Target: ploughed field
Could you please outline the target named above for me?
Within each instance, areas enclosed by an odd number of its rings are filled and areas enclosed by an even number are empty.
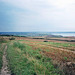
[[[7,56],[6,57],[8,61],[8,66],[10,70],[12,75],[74,75],[75,73],[75,44],[73,43],[68,42],[64,42],[60,41],[62,42],[55,41],[55,42],[51,40],[52,41],[46,41],[41,39],[37,40],[39,39],[23,38],[19,38],[21,37],[17,38],[17,36],[15,40],[9,41],[6,43],[7,47],[7,51],[6,49],[7,54],[6,54]],[[1,52],[2,51],[4,49],[0,49]],[[1,54],[0,58],[1,56],[0,61],[2,57],[2,56]],[[0,46],[2,47],[1,44]]]

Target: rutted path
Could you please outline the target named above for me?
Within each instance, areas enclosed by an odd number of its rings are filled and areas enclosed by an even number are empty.
[[[7,67],[8,63],[6,58],[6,54],[7,46],[5,46],[5,47],[2,59],[3,61],[3,65],[1,70],[1,74],[0,75],[11,75],[9,70],[8,69],[8,65]]]

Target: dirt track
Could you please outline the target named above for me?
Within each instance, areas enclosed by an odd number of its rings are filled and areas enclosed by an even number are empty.
[[[6,54],[7,46],[5,46],[5,47],[2,59],[3,61],[3,65],[1,70],[1,74],[0,75],[11,75],[9,70],[8,69],[8,63],[6,58]]]

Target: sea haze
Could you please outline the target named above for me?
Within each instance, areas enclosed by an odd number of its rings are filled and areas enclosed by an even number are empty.
[[[40,36],[51,35],[55,35],[59,36],[57,35],[66,36],[74,36],[75,38],[75,32],[0,32],[0,35],[9,35],[22,36],[28,36],[26,37],[31,36]]]

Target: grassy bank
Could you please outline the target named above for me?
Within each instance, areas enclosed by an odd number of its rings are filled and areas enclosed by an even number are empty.
[[[15,42],[12,44],[8,44],[7,54],[7,58],[9,63],[9,67],[11,71],[12,74],[15,75],[64,75],[62,71],[60,71],[57,67],[55,68],[52,63],[51,58],[46,57],[46,56],[41,53],[41,49],[32,50],[32,47],[25,44],[19,43],[20,42]]]

